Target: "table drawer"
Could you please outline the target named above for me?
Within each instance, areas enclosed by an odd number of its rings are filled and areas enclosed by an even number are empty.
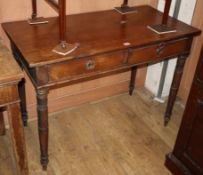
[[[170,42],[164,43],[164,42],[159,44],[148,47],[143,48],[139,49],[130,49],[130,55],[128,63],[131,64],[136,64],[148,62],[155,62],[161,59],[173,56],[175,56],[184,52],[189,51],[188,44],[189,40],[187,39],[183,39],[185,40],[181,40]]]
[[[100,72],[104,72],[110,70],[118,68],[127,63],[127,51],[117,51],[119,52],[115,52],[96,56],[84,58],[75,59],[70,61],[65,62],[56,64],[54,65],[50,65],[48,69],[49,69],[49,79],[51,82],[54,81],[66,79],[70,79],[80,77],[88,76],[88,74],[92,74]]]
[[[0,106],[3,106],[9,103],[14,102],[19,100],[18,89],[17,90],[17,85],[8,86],[6,85],[4,86],[0,86]]]

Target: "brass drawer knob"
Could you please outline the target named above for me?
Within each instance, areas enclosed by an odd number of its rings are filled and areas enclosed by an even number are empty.
[[[166,46],[164,43],[161,43],[156,50],[156,54],[159,56],[161,56],[163,53]]]
[[[87,61],[85,66],[87,70],[93,70],[95,67],[95,61],[91,60],[89,60]]]

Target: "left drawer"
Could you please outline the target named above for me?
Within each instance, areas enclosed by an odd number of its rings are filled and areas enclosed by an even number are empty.
[[[114,70],[121,67],[125,64],[127,63],[127,51],[119,51],[115,52],[89,57],[81,58],[77,59],[77,58],[72,60],[61,63],[54,64],[49,66],[48,71],[49,69],[49,80],[50,82],[63,80],[66,79],[75,79],[101,73],[103,72],[107,72],[111,70]]]

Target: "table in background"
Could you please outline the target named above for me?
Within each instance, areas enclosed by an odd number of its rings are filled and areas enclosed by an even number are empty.
[[[3,115],[3,111],[7,111],[9,122],[12,144],[14,152],[16,162],[17,170],[17,174],[20,175],[29,175],[28,171],[27,158],[25,144],[24,136],[23,125],[21,118],[20,106],[20,102],[18,90],[18,85],[20,81],[21,81],[23,77],[23,73],[18,65],[12,57],[12,56],[6,48],[0,43],[0,67],[1,65],[0,72],[0,135],[5,135],[5,125]]]
[[[58,32],[58,17],[48,18],[49,23],[41,25],[29,25],[27,21],[9,22],[2,25],[10,40],[13,53],[16,59],[19,63],[26,71],[30,78],[36,90],[37,96],[38,124],[39,136],[41,152],[41,164],[45,170],[48,163],[48,116],[47,97],[49,90],[60,87],[109,75],[131,70],[131,79],[129,87],[129,94],[133,93],[137,67],[162,61],[171,58],[178,57],[177,64],[165,115],[165,122],[169,121],[180,82],[185,62],[189,54],[194,36],[200,34],[200,30],[194,28],[175,19],[169,18],[168,24],[176,28],[178,32],[159,35],[148,29],[147,25],[158,24],[162,23],[162,13],[149,6],[141,6],[137,8],[137,12],[132,14],[122,15],[113,10],[72,15],[67,16],[67,41],[70,43],[80,42],[80,46],[77,50],[66,56],[61,56],[51,51],[57,45],[59,40]],[[24,120],[25,126],[27,121],[26,115],[24,115]],[[26,114],[25,105],[21,111]]]

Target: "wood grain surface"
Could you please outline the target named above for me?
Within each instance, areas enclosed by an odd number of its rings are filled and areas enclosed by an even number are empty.
[[[11,53],[9,53],[8,49],[4,46],[3,45],[1,39],[0,42],[0,74],[0,83],[6,83],[14,81],[16,81],[20,80],[23,76],[22,70],[20,68],[13,57]]]

